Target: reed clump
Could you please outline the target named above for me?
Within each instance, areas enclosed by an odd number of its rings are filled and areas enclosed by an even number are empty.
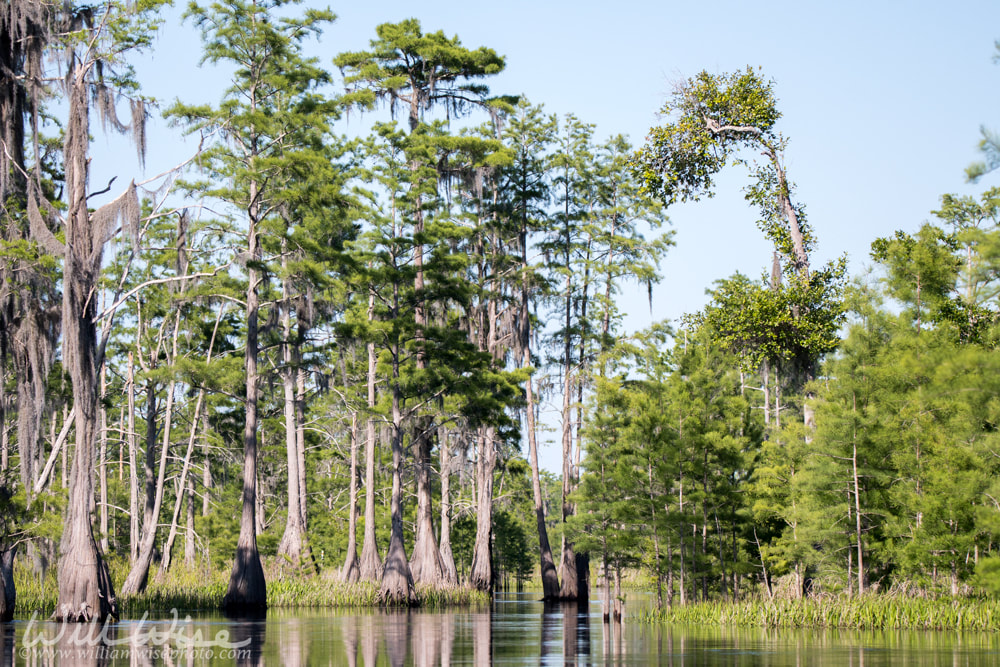
[[[828,596],[798,600],[747,600],[737,603],[712,601],[648,612],[641,617],[648,622],[720,625],[775,628],[832,628],[866,630],[945,630],[990,632],[1000,630],[1000,601],[980,598],[915,598],[881,595],[867,595],[853,598]]]

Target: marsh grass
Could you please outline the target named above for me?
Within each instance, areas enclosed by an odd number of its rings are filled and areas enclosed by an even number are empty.
[[[974,598],[949,598],[933,599],[878,595],[867,595],[857,598],[826,597],[800,600],[746,600],[737,604],[725,602],[707,602],[648,612],[642,615],[644,621],[689,624],[724,625],[775,628],[833,628],[867,630],[907,629],[914,630],[1000,631],[1000,601]]]
[[[161,581],[156,581],[156,570],[150,571],[150,581],[146,590],[139,595],[118,596],[118,608],[122,618],[140,617],[144,612],[193,611],[213,611],[219,609],[228,585],[229,571],[187,568],[178,565]],[[370,583],[345,584],[327,576],[305,576],[268,568],[267,597],[269,608],[377,608],[378,585]],[[34,611],[41,617],[48,617],[55,611],[58,595],[55,567],[51,569],[41,581],[26,568],[15,568],[15,583],[17,592],[16,613],[17,617],[29,617]],[[445,588],[417,587],[419,605],[430,608],[487,606],[490,600],[488,594],[462,587]],[[112,579],[120,585],[127,574],[127,563],[109,562]]]

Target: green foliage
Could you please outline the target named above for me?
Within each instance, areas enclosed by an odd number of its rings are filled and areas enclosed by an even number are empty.
[[[739,358],[745,371],[755,371],[765,362],[782,363],[805,367],[835,349],[839,341],[839,328],[846,314],[841,300],[847,263],[843,260],[814,273],[808,281],[794,281],[788,285],[768,286],[765,280],[755,283],[740,274],[719,282],[712,294],[712,300],[703,313],[689,319],[690,324],[706,326],[714,338]]]
[[[772,129],[780,117],[771,82],[765,81],[755,70],[749,68],[731,74],[713,75],[705,71],[678,85],[672,97],[660,111],[673,122],[651,129],[647,144],[635,154],[632,164],[648,193],[661,198],[668,204],[711,196],[715,175],[730,162],[741,162],[740,150],[759,144],[782,146],[784,141]]]

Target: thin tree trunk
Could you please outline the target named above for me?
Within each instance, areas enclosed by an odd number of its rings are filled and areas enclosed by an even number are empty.
[[[667,607],[672,609],[675,595],[674,586],[674,579],[673,556],[672,542],[668,534],[666,552],[667,558],[667,576],[666,580],[667,596]]]
[[[683,606],[687,604],[686,581],[685,561],[684,536],[686,529],[684,518],[683,479],[682,472],[679,471],[678,476],[679,489],[678,508],[679,524],[680,528],[679,533],[679,590],[680,604]]]
[[[852,443],[852,472],[854,489],[855,511],[855,537],[857,544],[857,572],[858,592],[859,596],[864,594],[865,590],[865,577],[863,551],[862,532],[862,524],[860,506],[860,491],[858,467],[857,434],[855,431]],[[852,396],[852,408],[856,413],[856,396]]]
[[[529,450],[529,455],[532,479],[532,488],[536,519],[536,525],[539,539],[540,572],[543,589],[543,599],[551,601],[558,598],[559,590],[558,574],[555,565],[547,532],[544,501],[541,489],[535,419],[535,403],[533,389],[533,380],[530,375],[525,382],[525,427]],[[531,317],[529,305],[530,293],[527,239],[527,220],[523,215],[519,232],[519,242],[521,257],[521,295],[519,307],[519,332],[522,368],[532,367],[531,350]]]
[[[193,482],[188,479],[187,486],[187,511],[185,537],[185,552],[184,563],[187,568],[193,568],[196,560],[195,521],[195,495]]]
[[[356,411],[352,411],[350,435],[351,439],[351,449],[349,505],[348,543],[345,561],[340,577],[342,581],[352,583],[359,579],[359,563],[356,544],[358,507],[358,416]]]
[[[443,428],[439,428],[440,439],[439,446],[441,486],[441,497],[440,510],[441,514],[439,550],[441,557],[444,580],[447,584],[454,586],[458,584],[457,572],[451,545],[451,507],[450,490],[451,460],[447,433]]]
[[[304,335],[303,330],[305,326],[300,318],[298,325],[300,332],[299,339],[293,347],[294,362],[297,367],[296,376],[296,399],[295,403],[296,417],[296,435],[299,481],[299,503],[300,517],[299,522],[302,533],[302,549],[301,556],[302,562],[311,563],[318,573],[318,568],[310,548],[308,538],[308,514],[307,510],[308,498],[308,490],[306,476],[305,445],[305,414],[306,372],[303,368],[300,345]]]
[[[654,481],[652,461],[647,461],[647,470],[649,489],[650,511],[650,527],[652,532],[654,551],[654,571],[656,579],[657,609],[663,608],[663,582],[662,569],[656,509],[656,503],[653,485]]]
[[[107,477],[107,412],[103,403],[103,398],[105,394],[106,380],[106,369],[102,365],[100,376],[100,395],[102,399],[100,403],[100,429],[99,468],[99,486],[100,506],[99,510],[100,522],[100,543],[101,551],[106,553],[109,549],[108,532],[108,500]]]
[[[158,473],[155,484],[156,488],[153,507],[151,511],[150,522],[144,531],[138,557],[132,567],[121,589],[123,594],[132,595],[140,593],[145,589],[148,579],[148,573],[152,562],[156,533],[165,490],[166,471],[170,447],[170,439],[172,427],[174,396],[177,382],[172,380],[168,386]],[[178,311],[175,320],[173,335],[173,353],[168,363],[176,363],[178,348],[178,335],[181,315]],[[170,557],[164,554],[163,558],[168,561]]]
[[[287,479],[287,515],[284,533],[278,548],[278,555],[287,558],[291,565],[296,568],[300,565],[302,546],[301,512],[297,444],[297,431],[295,423],[295,392],[294,379],[291,369],[286,367],[281,373],[284,401],[285,434],[286,438],[286,457],[288,470]],[[290,354],[286,351],[286,363],[290,363]]]
[[[129,351],[128,356],[128,365],[126,382],[127,386],[128,407],[127,434],[129,465],[129,481],[130,547],[130,560],[133,564],[138,556],[140,537],[138,483],[136,433],[135,428],[135,397],[134,364],[133,352]]]
[[[69,473],[70,471],[68,455],[68,451],[68,445],[61,450],[61,488],[68,489],[69,485]],[[64,425],[68,423],[73,419],[72,414],[66,411],[65,405],[63,408],[63,421]]]
[[[153,513],[156,491],[156,424],[157,404],[156,385],[154,381],[148,380],[146,384],[146,401],[145,424],[146,422],[144,468],[145,492],[143,509],[142,540],[152,527],[155,531]]]
[[[201,516],[207,516],[210,509],[210,503],[209,490],[213,485],[211,473],[210,444],[207,436],[209,429],[209,424],[207,416],[203,414],[202,420],[203,426],[203,441],[202,464],[202,488],[203,490],[201,512]]]
[[[526,427],[528,438],[531,470],[532,474],[532,486],[537,528],[539,536],[540,564],[544,600],[556,600],[559,596],[559,581],[547,533],[544,499],[542,495],[540,479],[540,470],[536,435],[532,377],[526,379]],[[525,348],[526,365],[530,365],[530,352]]]
[[[370,414],[376,403],[376,380],[377,358],[374,343],[370,341],[367,345],[368,363],[367,386],[367,404],[369,415],[366,421],[365,480],[365,529],[360,564],[360,579],[364,581],[380,581],[382,574],[382,564],[376,537],[375,514],[375,473],[377,450],[375,418]],[[369,293],[368,321],[372,322],[374,311],[374,292]]]
[[[563,456],[561,518],[564,530],[561,540],[561,550],[560,573],[561,585],[559,597],[564,600],[576,600],[578,595],[578,574],[576,568],[576,558],[572,544],[567,537],[565,529],[568,518],[574,513],[569,497],[572,490],[573,471],[572,446],[573,446],[571,401],[572,391],[572,369],[570,329],[571,325],[572,284],[571,277],[567,274],[565,316],[565,335],[563,369],[562,438],[562,452]],[[569,262],[567,249],[567,267]]]
[[[299,487],[302,478],[299,468],[296,378],[297,372],[293,351],[291,313],[292,309],[289,279],[285,278],[283,286],[282,325],[284,341],[281,347],[283,366],[280,372],[283,389],[287,468],[287,515],[285,529],[278,548],[278,555],[287,559],[297,569],[301,564],[304,535],[302,501],[303,490]],[[282,261],[283,271],[287,274],[287,261],[286,242],[282,240]]]
[[[611,596],[610,573],[606,543],[602,551],[602,573],[604,581],[602,607],[602,619],[605,624],[609,623],[611,619]]]
[[[6,394],[3,387],[6,383],[6,373],[0,369],[0,473],[6,473],[9,467],[9,434],[6,422],[7,407],[6,402]]]
[[[196,440],[197,429],[200,422],[200,415],[205,390],[199,390],[194,411],[188,443],[183,462],[170,526],[167,538],[164,545],[159,572],[159,578],[163,577],[169,569],[172,562],[172,552],[173,544],[176,538],[179,517],[186,490],[190,485],[188,476]]]

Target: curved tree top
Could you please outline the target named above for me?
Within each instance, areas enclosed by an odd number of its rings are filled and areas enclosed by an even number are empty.
[[[418,19],[408,19],[399,23],[380,24],[376,29],[377,39],[371,40],[371,51],[342,53],[333,60],[344,74],[346,86],[357,92],[367,91],[378,100],[388,100],[393,113],[399,103],[407,104],[410,130],[415,129],[421,120],[422,112],[436,105],[443,105],[449,116],[460,116],[474,106],[484,106],[488,103],[489,88],[475,80],[501,72],[505,66],[505,59],[493,50],[485,47],[471,50],[463,46],[457,36],[449,38],[442,32],[423,33]]]
[[[711,74],[704,71],[678,85],[661,112],[669,121],[651,129],[645,145],[632,156],[631,165],[647,193],[660,198],[667,204],[713,196],[714,178],[727,164],[742,164],[750,168],[753,182],[746,190],[746,199],[760,210],[758,225],[775,244],[776,249],[791,260],[790,268],[796,277],[809,279],[809,254],[813,240],[803,209],[792,201],[793,184],[786,177],[781,154],[787,142],[774,128],[781,115],[777,108],[772,82],[762,78],[758,72],[749,68],[729,74]],[[762,162],[749,156],[760,154],[765,158]]]
[[[781,115],[777,108],[771,82],[763,80],[757,72],[749,68],[745,71],[716,75],[703,71],[694,77],[677,85],[672,96],[660,112],[672,121],[651,129],[646,144],[635,156],[634,163],[647,190],[670,204],[680,201],[697,200],[703,195],[712,196],[713,178],[730,160],[739,162],[738,153],[743,148],[756,145],[780,149],[784,139],[772,129]]]

